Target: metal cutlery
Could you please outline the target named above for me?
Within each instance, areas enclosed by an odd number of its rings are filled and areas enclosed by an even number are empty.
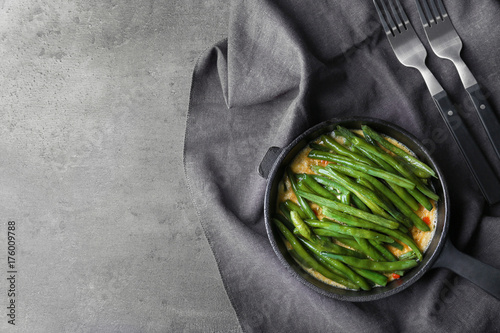
[[[381,8],[377,0],[373,0],[376,9],[389,42],[398,60],[404,65],[419,70],[438,109],[448,128],[459,147],[484,196],[491,205],[500,201],[500,182],[477,144],[474,140],[447,94],[425,63],[427,52],[414,30],[399,0],[388,0],[390,12],[384,0],[380,0]]]
[[[491,107],[481,90],[475,78],[461,57],[462,42],[455,29],[444,6],[442,0],[429,0],[429,5],[426,0],[416,0],[418,11],[428,40],[432,50],[438,57],[447,59],[453,62],[458,72],[464,87],[472,101],[475,108],[498,157],[500,158],[500,124]]]

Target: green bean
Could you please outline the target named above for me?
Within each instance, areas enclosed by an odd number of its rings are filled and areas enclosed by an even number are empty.
[[[353,203],[357,208],[366,212],[370,212],[369,208],[357,197],[354,194],[353,196],[352,194],[351,199]]]
[[[376,141],[366,133],[364,132],[363,131],[363,135],[362,137],[365,141],[371,145],[376,147],[379,148],[379,147]]]
[[[340,200],[343,204],[350,205],[351,203],[351,193],[346,193],[348,194],[341,194],[340,199]]]
[[[411,155],[407,153],[407,152],[391,143],[370,127],[366,125],[362,125],[361,127],[364,133],[366,133],[372,138],[382,145],[382,146],[390,151],[406,160],[409,164],[422,171],[424,176],[421,178],[435,177],[437,178],[436,174],[433,169],[423,162]]]
[[[349,205],[351,204],[351,193],[349,192],[345,193],[338,193],[340,192],[336,189],[332,187],[326,186],[325,188],[336,197],[334,198],[344,204]]]
[[[322,210],[323,215],[330,219],[343,223],[349,226],[363,228],[378,231],[383,233],[387,232],[388,228],[364,219],[351,215],[342,212],[325,206]],[[317,227],[322,226],[324,227],[327,223],[334,223],[333,221],[325,219],[320,220],[322,221],[318,221],[306,220],[305,222],[310,225]]]
[[[341,212],[327,207],[323,207],[322,212],[326,217],[340,222],[346,224],[350,226],[359,227],[375,230],[382,232],[386,232],[387,228],[377,224],[371,222],[367,220],[357,218],[357,217],[347,214]],[[406,234],[409,230],[401,224],[398,230]],[[328,220],[324,218],[320,221]]]
[[[371,166],[365,165],[343,156],[335,155],[330,153],[314,150],[309,153],[308,157],[342,164],[350,167],[356,170],[364,172],[376,177],[384,179],[389,182],[394,183],[402,187],[411,189],[415,188],[415,183],[411,180],[402,177],[392,173],[390,173],[380,168]]]
[[[352,267],[351,268],[351,269],[360,275],[378,285],[382,286],[386,286],[387,282],[387,277],[384,275],[373,271],[360,268]]]
[[[370,255],[365,251],[365,249],[361,247],[354,237],[337,233],[331,230],[320,228],[313,228],[313,230],[316,235],[320,235],[326,237],[334,237],[337,241],[346,246],[352,249],[359,255],[352,255],[361,258],[366,258]],[[393,244],[395,243],[390,243]]]
[[[312,230],[314,234],[321,236],[332,237],[337,238],[335,239],[340,240],[343,242],[344,239],[353,239],[351,236],[343,234],[341,234],[331,230],[320,228],[313,228]]]
[[[291,221],[293,224],[298,230],[302,236],[309,240],[312,240],[312,236],[311,231],[307,224],[302,220],[298,212],[294,210],[290,212]]]
[[[350,169],[342,165],[336,164],[334,169],[345,175],[352,177],[356,182],[358,184],[361,186],[368,188],[368,189],[376,194],[375,191],[375,187],[369,182],[364,178],[360,177],[353,176],[353,175],[352,171],[356,171],[351,169]]]
[[[357,284],[361,289],[366,290],[370,290],[371,288],[364,278],[355,272],[346,265],[340,261],[329,257],[329,256],[323,254],[323,252],[316,245],[309,241],[302,238],[298,238],[306,248],[307,248],[313,253],[317,255],[322,256],[334,267],[346,275],[348,279]],[[324,252],[324,253],[332,254],[328,252]],[[362,260],[362,259],[356,258]]]
[[[401,225],[400,226],[397,230],[401,231],[403,233],[407,234],[411,231],[406,227],[407,226]]]
[[[347,175],[352,177],[356,177],[359,181],[360,185],[365,185],[366,182],[374,187],[382,193],[379,195],[373,191],[370,197],[381,207],[385,210],[398,221],[404,224],[408,227],[412,227],[407,218],[419,218],[415,214],[395,193],[391,191],[377,179],[374,177],[355,170],[350,169],[340,165],[328,165],[329,170],[334,169]],[[399,211],[393,206],[395,205],[399,210]]]
[[[317,246],[321,248],[322,251],[331,252],[333,253],[353,256],[360,258],[366,258],[366,256],[361,252],[359,252],[337,244],[329,240],[324,237],[317,237],[319,238],[314,240],[314,241]]]
[[[388,184],[400,198],[406,202],[410,208],[414,211],[418,210],[420,204],[430,211],[432,205],[424,194],[420,192],[417,188],[411,190],[403,188],[393,183],[388,183]],[[399,173],[394,168],[383,160],[368,151],[364,150],[363,152],[367,157],[371,159],[381,167],[385,170],[392,173]],[[374,149],[379,149],[380,154],[385,154],[378,146]],[[402,163],[401,168],[404,168]]]
[[[281,202],[279,205],[279,210],[282,216],[284,216],[289,222],[290,220],[290,211],[286,206],[284,202]]]
[[[333,179],[340,183],[359,198],[362,201],[373,211],[372,207],[368,201],[388,212],[392,215],[398,213],[394,211],[394,207],[389,205],[389,203],[383,200],[373,191],[370,184],[363,184],[352,180],[346,176],[350,176],[358,180],[357,176],[364,173],[354,170],[352,170],[342,165],[334,164],[330,164],[325,168],[328,175]],[[389,217],[386,213],[380,212],[380,209],[373,210],[380,215],[385,217]],[[314,169],[319,169],[319,167]]]
[[[402,200],[392,191],[381,182],[375,178],[370,176],[373,180],[368,180],[368,178],[361,177],[357,179],[360,185],[364,185],[366,186],[370,185],[374,187],[374,191],[377,196],[390,207],[390,214],[403,224],[401,227],[410,228],[413,226],[410,216],[411,214],[415,214],[406,204],[403,200]]]
[[[372,229],[387,235],[406,244],[416,253],[419,260],[423,259],[422,253],[412,238],[398,230],[389,229],[361,218],[358,218],[344,213],[328,207],[324,207],[321,212],[328,217],[349,225],[371,229]],[[394,242],[389,244],[395,246],[393,247],[398,247],[397,242]]]
[[[405,161],[396,156],[394,158],[399,164],[401,168],[397,171],[402,175],[406,177],[410,180],[415,183],[415,188],[412,190],[417,191],[417,190],[428,198],[437,201],[439,200],[439,196],[430,189],[427,185],[427,179],[423,179],[416,176],[411,169],[411,166]],[[410,191],[410,189],[407,190]]]
[[[387,183],[390,188],[395,192],[398,197],[402,200],[409,206],[411,210],[415,211],[419,209],[419,203],[411,196],[407,190],[401,187],[391,183]]]
[[[309,143],[309,145],[311,149],[324,151],[329,152],[330,152],[330,149],[327,147],[323,145],[313,142]]]
[[[338,182],[345,187],[355,195],[374,213],[388,219],[392,219],[386,210],[389,210],[388,206],[383,202],[371,191],[363,186],[361,186],[352,181],[347,177],[341,174],[334,170],[334,168],[339,166],[329,166],[327,169],[331,178]]]
[[[373,261],[369,259],[361,259],[353,257],[334,254],[326,252],[322,252],[322,254],[331,258],[341,261],[350,266],[355,267],[376,271],[382,271],[386,272],[402,270],[406,270],[414,267],[418,265],[417,260],[408,260],[389,262],[381,262]]]
[[[345,273],[344,273],[331,264],[329,260],[327,259],[332,259],[319,254],[312,253],[313,258],[332,272],[345,279],[345,280],[350,282],[354,285],[359,289],[359,286],[353,282],[349,280]]]
[[[362,210],[331,200],[309,193],[301,191],[298,191],[298,194],[302,197],[319,205],[329,207],[349,214],[358,217],[368,220],[372,222],[386,227],[391,229],[395,229],[399,228],[399,223],[395,221],[389,220],[374,214],[368,213]]]
[[[353,237],[346,235],[340,234],[333,231],[327,229],[317,228],[313,228],[314,234],[319,235],[327,237],[334,237],[337,241],[346,246],[352,249],[358,253],[365,258],[369,255],[364,251],[364,250]],[[358,257],[360,257],[359,254]]]
[[[298,177],[303,180],[306,185],[307,186],[314,192],[319,195],[332,200],[336,200],[338,198],[337,197],[327,190],[316,181],[311,175],[305,174],[298,175]]]
[[[277,214],[273,215],[273,218],[277,219],[285,225],[289,230],[293,230],[295,227],[289,218],[289,212],[287,217],[282,214]]]
[[[413,182],[416,188],[428,197],[433,200],[437,201],[440,198],[431,190],[417,177],[410,171],[409,171],[405,165],[388,154],[380,152],[376,147],[369,144],[364,140],[356,136],[347,129],[340,126],[337,126],[337,131],[359,149],[359,150],[368,152],[373,154],[381,158],[399,172],[402,176],[406,177],[409,181]]]
[[[382,254],[378,252],[378,250],[371,245],[369,241],[369,240],[357,237],[356,236],[356,240],[360,246],[364,251],[363,252],[367,254],[372,260],[377,261],[385,261],[385,259],[382,255]]]
[[[298,262],[300,265],[301,266],[306,269],[312,269],[312,265],[313,266],[310,261],[305,258],[300,256],[294,248],[292,248],[288,250],[288,253],[292,256],[294,260]],[[311,259],[315,259],[312,257],[311,255]]]
[[[294,202],[289,199],[288,199],[282,204],[288,209],[288,213],[293,210],[297,211],[299,213],[300,217],[304,219],[308,217],[301,208],[301,207]]]
[[[396,261],[397,259],[386,247],[379,242],[378,241],[370,240],[369,241],[369,242],[374,248],[378,250],[387,261]]]
[[[357,284],[345,279],[337,274],[332,272],[322,265],[311,256],[304,248],[298,240],[289,229],[278,220],[277,219],[273,219],[274,224],[276,225],[285,239],[289,242],[293,249],[293,253],[296,257],[300,258],[299,263],[301,263],[307,268],[313,269],[327,278],[331,280],[341,284],[351,289],[359,289],[359,286]]]
[[[310,168],[315,172],[321,174],[319,175],[313,175],[312,177],[320,184],[336,189],[339,193],[344,194],[349,193],[349,190],[339,184],[331,179],[327,177],[327,173],[326,172],[322,172],[315,166],[314,166]]]
[[[404,246],[401,244],[397,242],[394,242],[387,245],[391,246],[394,247],[394,248],[399,250],[402,251],[404,250]]]
[[[429,201],[427,198],[437,201],[439,200],[439,196],[430,189],[424,182],[424,180],[413,175],[411,171],[407,169],[405,163],[400,163],[401,167],[402,165],[401,172],[402,174],[415,183],[416,187],[413,189],[406,189],[420,204],[427,208],[425,200]],[[421,196],[420,193],[425,197],[421,199],[418,198]]]
[[[340,192],[336,189],[332,187],[328,186],[324,186],[326,189],[336,197],[336,200],[339,200],[340,195],[341,196]]]
[[[346,128],[338,126],[336,131],[358,149],[366,154],[372,154],[376,156],[395,169],[399,171],[401,167],[398,162],[391,156],[379,150],[379,148],[370,144],[361,138],[357,137],[350,131]]]
[[[311,169],[315,172],[321,175],[313,175],[313,178],[319,183],[327,187],[327,189],[334,189],[341,194],[339,196],[341,202],[347,205],[350,205],[352,199],[354,201],[357,207],[368,212],[370,212],[364,203],[360,200],[355,195],[351,195],[351,192],[347,189],[331,179],[324,175],[328,175],[326,172],[322,172],[320,167],[315,166],[311,166]]]
[[[325,146],[326,146],[336,153],[340,155],[345,156],[362,163],[369,165],[374,165],[374,163],[370,160],[361,155],[355,153],[351,151],[342,145],[333,138],[329,136],[323,135],[321,138]]]
[[[407,176],[410,180],[414,182],[416,187],[415,189],[417,189],[427,197],[430,199],[437,201],[439,200],[439,196],[435,193],[424,183],[423,179],[418,178],[417,176],[413,175],[413,173],[404,166],[404,163],[400,163],[405,167],[405,169],[407,173],[405,176]]]
[[[396,206],[399,210],[402,213],[419,229],[423,231],[428,231],[430,230],[427,224],[425,224],[415,212],[398,196],[379,181],[376,178],[365,175],[359,174],[358,177],[363,177],[372,184]],[[408,227],[412,226],[406,223],[405,224],[405,220],[397,220],[403,223]]]
[[[417,189],[412,189],[414,190],[408,190],[408,193],[420,204],[426,209],[429,211],[432,210],[432,204],[429,200],[427,196]]]
[[[390,172],[395,173],[395,172],[389,170],[387,167],[392,168],[390,165],[378,156],[365,150],[362,150],[357,147],[353,145],[352,150],[363,156],[364,156],[372,161],[377,165],[381,167],[385,170]],[[377,142],[371,142],[369,137],[365,136],[364,138],[360,138],[360,140],[364,140],[368,143],[372,145],[375,149],[377,149],[379,153],[384,154],[386,153],[375,143]]]
[[[426,179],[430,178],[429,174],[422,170],[417,168],[416,167],[412,165],[407,163],[412,173],[423,180],[428,180]],[[438,176],[434,177],[437,178],[437,177]]]
[[[423,260],[423,256],[422,253],[413,239],[409,236],[408,235],[396,230],[390,230],[390,231],[389,235],[395,239],[396,239],[409,246],[416,254],[417,258],[419,261]],[[395,244],[396,242],[392,243],[390,244]]]
[[[414,211],[419,210],[419,203],[410,195],[406,189],[393,183],[387,183],[396,194]],[[394,168],[378,157],[370,153],[365,151],[365,156],[374,161],[378,165],[385,170],[392,173],[398,173]]]
[[[413,251],[408,251],[408,252],[401,254],[399,257],[400,260],[411,259],[413,259],[417,257],[415,252]]]
[[[298,203],[301,208],[307,216],[309,218],[316,218],[316,216],[313,211],[312,209],[306,201],[305,199],[298,195],[299,190],[293,174],[290,168],[287,168],[286,172],[292,187],[292,189],[297,198]]]
[[[348,235],[356,238],[358,237],[362,238],[369,239],[379,240],[383,242],[390,243],[395,242],[392,238],[372,230],[352,227],[342,225],[338,223],[332,222],[325,222],[312,220],[306,220],[306,224],[318,228],[322,228],[334,231],[338,233]]]

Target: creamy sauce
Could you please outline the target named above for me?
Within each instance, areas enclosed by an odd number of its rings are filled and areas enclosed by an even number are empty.
[[[414,212],[423,220],[427,220],[430,230],[425,232],[413,226],[410,230],[414,240],[423,254],[426,251],[434,235],[437,221],[437,210],[436,203],[431,200],[433,207],[432,211],[427,211],[423,206],[419,205],[419,209]],[[291,171],[296,174],[315,174],[311,168],[314,165],[324,165],[320,160],[309,158],[308,155],[312,149],[308,145],[293,160],[290,165]],[[281,203],[290,200],[297,203],[297,199],[291,188],[291,183],[285,175],[280,182],[278,188],[278,194],[277,207]],[[345,287],[325,277],[314,270],[303,267],[307,272],[319,280],[330,285],[342,288],[346,288]],[[386,248],[390,251],[397,257],[412,250],[407,245],[397,241],[404,246],[404,250],[400,250],[391,246]],[[409,153],[415,156],[415,154],[404,145],[390,137],[383,136],[390,142]],[[320,220],[325,216],[321,214],[321,207],[311,203],[311,207]],[[387,273],[388,281],[392,281],[394,279],[392,275]],[[344,139],[336,137],[336,140],[340,143],[344,144]],[[286,242],[287,248],[291,250],[291,246]],[[346,247],[349,247],[337,241],[335,242]],[[355,133],[362,134],[362,131],[354,131]],[[321,143],[319,138],[315,143]],[[392,153],[386,150],[390,155]]]

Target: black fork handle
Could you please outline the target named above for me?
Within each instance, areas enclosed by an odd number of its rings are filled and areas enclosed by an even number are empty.
[[[474,84],[474,85],[466,89],[473,103],[481,121],[492,144],[498,157],[500,158],[500,123],[498,119],[495,115],[492,108],[488,102],[486,96],[482,92],[478,84]]]
[[[435,102],[448,128],[459,147],[466,161],[468,166],[487,201],[492,205],[500,201],[500,182],[485,156],[468,130],[445,91],[441,92],[433,96]]]

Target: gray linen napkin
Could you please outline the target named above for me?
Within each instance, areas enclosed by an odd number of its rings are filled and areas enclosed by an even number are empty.
[[[418,72],[403,66],[397,61],[382,30],[371,1],[361,0],[321,1],[281,0],[232,1],[228,38],[208,49],[200,58],[194,70],[185,141],[185,169],[187,180],[198,215],[214,254],[228,295],[245,332],[369,332],[500,331],[500,302],[466,280],[444,269],[434,269],[409,288],[387,299],[365,303],[340,302],[318,294],[294,279],[278,261],[267,239],[263,217],[263,195],[266,181],[258,175],[257,168],[268,147],[285,145],[307,128],[328,118],[348,116],[369,116],[391,121],[415,135],[429,148],[446,175],[452,203],[450,238],[459,249],[500,269],[500,220],[497,207],[487,207],[459,151],[448,132]],[[500,3],[495,0],[472,2],[444,1],[456,28],[465,44],[462,55],[485,90],[494,109],[500,110],[500,65],[498,54],[500,43]],[[439,59],[429,52],[428,64],[460,109],[466,123],[489,157],[494,155],[451,62]],[[425,41],[413,1],[402,1],[419,35]],[[492,160],[499,175],[499,162]]]

